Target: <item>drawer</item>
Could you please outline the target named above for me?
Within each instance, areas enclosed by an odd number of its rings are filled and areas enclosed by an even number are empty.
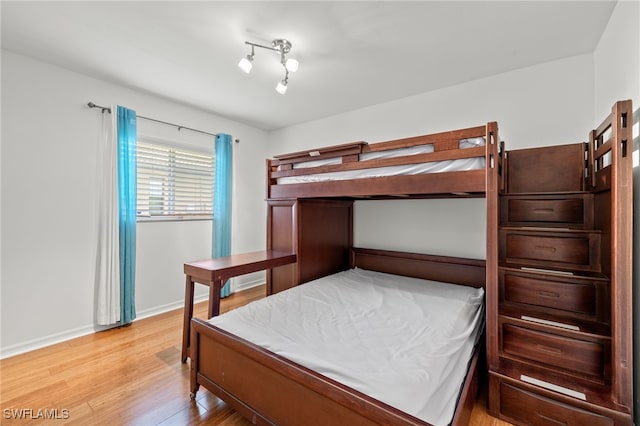
[[[534,222],[570,224],[582,224],[584,219],[584,206],[583,199],[577,198],[572,199],[507,199],[507,222]]]
[[[593,195],[588,193],[572,194],[533,194],[521,195],[505,194],[500,196],[499,208],[500,222],[501,226],[508,226],[529,227],[533,226],[542,227],[552,227],[580,229],[593,229],[594,225],[593,204]]]
[[[499,275],[501,300],[507,302],[525,304],[549,308],[595,317],[598,312],[599,294],[597,282],[585,280],[580,281],[576,280],[564,280],[560,277],[530,274],[530,275],[514,272],[501,270]]]
[[[499,412],[502,417],[515,423],[540,426],[556,426],[560,425],[575,426],[610,426],[614,425],[613,419],[541,396],[537,394],[502,381],[499,383]]]
[[[509,230],[501,229],[499,243],[500,261],[503,262],[552,268],[584,270],[600,272],[600,234],[596,232],[575,231],[557,232],[552,232],[517,230]]]
[[[586,341],[535,330],[508,323],[503,323],[501,333],[501,347],[504,354],[524,360],[528,360],[569,372],[584,374],[597,378],[603,378],[605,366],[605,348],[603,342]]]
[[[561,237],[530,235],[516,235],[507,235],[506,246],[506,254],[508,258],[514,259],[557,262],[570,264],[585,265],[589,265],[589,240],[585,238]]]

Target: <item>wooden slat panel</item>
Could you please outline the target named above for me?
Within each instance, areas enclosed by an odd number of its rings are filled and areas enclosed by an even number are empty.
[[[509,152],[507,183],[507,191],[512,194],[517,193],[582,191],[584,186],[584,144],[575,144],[518,150]]]
[[[346,197],[425,194],[476,193],[485,193],[485,169],[460,172],[437,173],[407,176],[393,176],[389,177],[360,179],[341,181],[319,182],[300,184],[272,185],[270,189],[272,198],[297,198],[341,196]]]
[[[607,153],[607,152],[611,151],[611,146],[612,142],[611,139],[610,139],[606,141],[596,149],[594,155],[594,159],[597,160]]]
[[[463,285],[478,287],[485,287],[485,261],[478,259],[468,259],[443,256],[436,256],[424,254],[410,254],[385,250],[353,248],[351,266],[382,272]]]
[[[367,145],[367,143],[363,141],[356,142],[319,148],[317,148],[274,156],[279,162],[279,164],[294,163],[299,161],[295,160],[308,160],[309,158],[314,159],[334,156],[333,157],[345,155],[345,153],[351,154],[355,152],[359,153],[362,151],[362,147]],[[321,156],[313,157],[309,153],[317,153]]]
[[[369,144],[362,152],[369,152],[408,147],[419,145],[432,144],[436,145],[445,144],[449,144],[454,141],[471,138],[485,136],[485,126],[478,126],[476,127],[449,131],[433,134],[413,137],[389,141]]]
[[[374,160],[370,160],[323,166],[276,171],[271,173],[272,178],[300,176],[325,173],[368,169],[380,167],[386,167],[402,165],[419,164],[425,163],[468,158],[485,157],[485,147],[478,147],[455,150],[451,150],[420,154],[398,157]]]
[[[594,130],[596,137],[598,137],[604,133],[612,125],[612,121],[614,121],[614,113],[612,112],[603,120],[599,126],[595,129]]]

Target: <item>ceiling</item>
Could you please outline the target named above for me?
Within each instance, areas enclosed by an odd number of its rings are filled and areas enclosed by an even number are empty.
[[[402,98],[540,63],[594,51],[615,6],[615,1],[388,1],[384,2],[354,1],[244,2],[240,1],[42,2],[22,2],[2,1],[2,48],[100,79],[153,94],[263,129],[271,130]],[[248,75],[238,69],[237,62],[251,51],[244,41],[267,44],[276,38],[289,38],[293,46],[290,56],[300,60],[300,70],[290,76],[287,94],[275,93],[275,84],[285,76],[277,53],[257,48],[252,72]]]

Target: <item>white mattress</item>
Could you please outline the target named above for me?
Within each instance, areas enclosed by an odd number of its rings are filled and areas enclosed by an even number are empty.
[[[450,424],[474,345],[482,331],[484,320],[483,289],[447,284],[392,275],[359,269],[352,269],[299,286],[255,302],[211,319],[210,323],[434,425]]]
[[[480,157],[414,164],[382,167],[354,170],[277,178],[277,184],[283,184],[319,182],[379,177],[408,175],[473,170],[485,168],[485,157]],[[391,158],[421,154],[433,152],[433,144],[427,144],[412,147],[365,153],[360,154],[359,162],[385,158]],[[328,165],[341,164],[341,157],[336,157],[293,164],[295,169],[300,169]],[[459,141],[459,148],[463,149],[476,147],[485,145],[485,137],[463,139]]]

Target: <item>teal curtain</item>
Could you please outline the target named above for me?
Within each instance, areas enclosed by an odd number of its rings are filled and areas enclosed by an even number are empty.
[[[233,161],[232,150],[232,139],[231,135],[225,134],[217,134],[215,141],[215,178],[213,202],[213,222],[212,256],[213,258],[231,255],[231,240],[232,172]],[[230,283],[229,279],[223,286],[221,290],[221,297],[226,297],[230,295]]]
[[[135,111],[119,106],[117,110],[118,173],[118,199],[119,221],[119,247],[120,269],[120,321],[123,325],[131,322],[136,318],[135,303],[135,273],[136,251],[136,205],[137,201],[136,186],[136,160],[137,126]]]

